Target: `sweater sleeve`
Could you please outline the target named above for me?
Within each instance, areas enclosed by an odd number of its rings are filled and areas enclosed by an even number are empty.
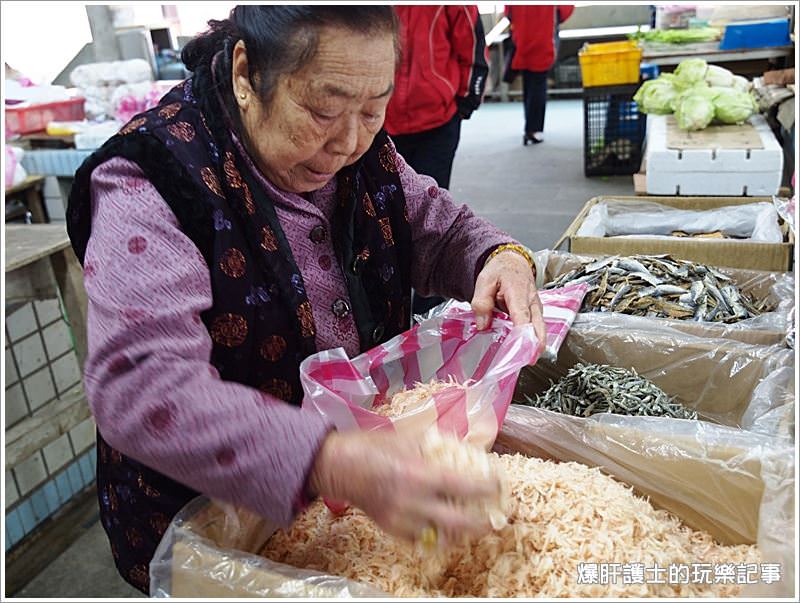
[[[466,205],[457,206],[449,191],[438,187],[434,178],[416,173],[398,153],[396,159],[406,201],[413,242],[412,285],[421,295],[441,295],[469,302],[473,294],[476,277],[489,253],[501,244],[516,242],[510,236],[474,214]]]
[[[300,409],[252,388],[222,379],[210,362],[212,342],[199,314],[212,306],[210,273],[199,250],[179,228],[178,222],[164,200],[135,164],[117,157],[98,167],[92,177],[92,231],[84,262],[84,276],[88,299],[89,354],[84,368],[87,397],[100,433],[117,450],[210,497],[244,506],[281,525],[287,525],[305,503],[306,480],[318,450],[332,425],[315,412]]]

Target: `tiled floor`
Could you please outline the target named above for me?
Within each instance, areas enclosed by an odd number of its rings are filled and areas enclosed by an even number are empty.
[[[587,179],[582,174],[582,106],[580,100],[561,100],[548,103],[544,144],[522,147],[522,106],[518,103],[494,103],[483,105],[464,126],[452,179],[454,195],[459,202],[468,203],[476,213],[487,218],[533,249],[547,248],[553,244],[587,200],[598,195],[632,195],[633,191],[631,177]],[[97,522],[55,562],[31,582],[20,595],[34,597],[122,597],[137,596],[137,592],[125,584],[116,573],[102,528]]]

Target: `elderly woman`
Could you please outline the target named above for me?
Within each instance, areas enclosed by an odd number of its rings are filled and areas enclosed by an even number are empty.
[[[348,501],[368,513],[386,532],[412,540],[433,525],[444,541],[461,534],[477,536],[489,528],[486,523],[445,503],[448,498],[476,500],[493,495],[498,484],[470,481],[424,467],[415,443],[397,435],[336,432],[326,418],[300,407],[299,362],[316,351],[340,346],[354,356],[408,329],[411,288],[472,301],[479,328],[486,328],[495,304],[509,312],[516,323],[532,322],[541,339],[544,330],[531,262],[524,248],[452,200],[448,192],[408,167],[381,128],[398,58],[397,23],[391,6],[260,6],[237,6],[226,21],[211,21],[209,31],[187,44],[182,57],[194,76],[168,93],[157,107],[134,118],[78,170],[69,205],[69,233],[83,268],[89,300],[89,355],[85,369],[86,393],[98,426],[98,490],[102,521],[119,571],[133,586],[148,592],[148,562],[173,515],[198,493],[242,505],[284,526],[316,496]]]

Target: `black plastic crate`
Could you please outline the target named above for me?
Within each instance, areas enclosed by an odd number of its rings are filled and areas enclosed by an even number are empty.
[[[555,64],[552,70],[553,77],[556,88],[580,88],[582,84],[581,74],[579,62],[577,56],[561,59]]]
[[[641,162],[646,129],[646,116],[639,112],[636,104],[632,99],[639,85],[623,85],[617,86],[584,88],[583,98],[584,116],[584,172],[586,176],[619,175],[629,175],[638,172]]]

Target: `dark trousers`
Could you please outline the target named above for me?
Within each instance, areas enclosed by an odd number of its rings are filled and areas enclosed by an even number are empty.
[[[433,177],[440,188],[449,188],[453,162],[460,137],[461,120],[457,112],[452,119],[441,126],[427,131],[404,135],[397,135],[392,137],[398,152],[416,172]],[[412,313],[417,314],[422,314],[443,302],[444,298],[438,296],[426,297],[421,296],[414,292],[412,306]]]
[[[416,172],[433,177],[440,188],[449,188],[451,174],[454,157],[460,139],[461,119],[456,112],[451,120],[439,127],[418,133],[392,136],[397,151]]]
[[[536,132],[543,132],[545,119],[545,111],[547,99],[547,72],[534,72],[525,70],[521,72],[523,77],[523,101],[525,117],[525,133],[530,135]]]

